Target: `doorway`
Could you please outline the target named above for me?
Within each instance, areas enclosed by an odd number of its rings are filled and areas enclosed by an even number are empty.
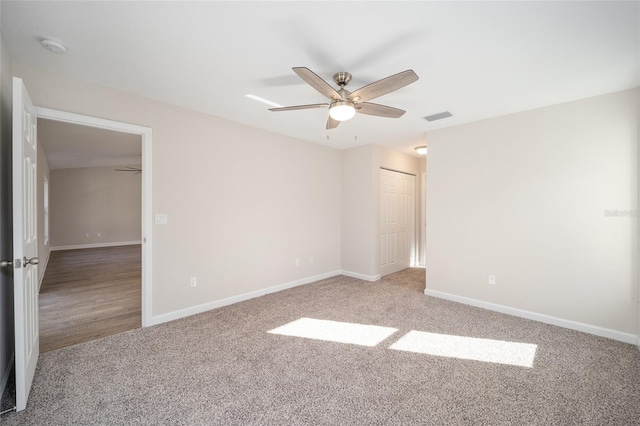
[[[38,122],[38,211],[39,257],[45,267],[40,269],[39,303],[40,349],[41,353],[141,327],[141,137],[136,135],[40,118]]]
[[[415,197],[416,180],[414,175],[380,168],[380,272],[382,276],[402,270],[414,265],[415,259]]]
[[[143,327],[151,325],[151,224],[149,220],[151,208],[151,129],[146,127],[44,108],[36,107],[38,118],[49,120],[53,122],[77,125],[97,129],[122,133],[135,136],[139,142],[140,149],[139,170],[140,192],[139,198],[140,204],[139,236],[133,241],[126,241],[126,245],[114,245],[91,242],[87,245],[94,245],[89,249],[100,252],[104,256],[110,257],[117,262],[121,261],[121,257],[113,253],[108,253],[120,248],[124,250],[138,250],[138,262],[140,278],[138,290],[141,316],[140,321]],[[120,172],[121,175],[132,175],[136,173],[135,164],[130,161],[123,161],[123,169],[133,170],[133,173]],[[93,229],[86,232],[89,236],[87,240],[104,237],[100,229]],[[109,166],[114,174],[117,167]],[[49,179],[48,185],[50,189],[52,183]],[[49,224],[49,232],[53,231]],[[55,201],[50,197],[50,203]],[[65,244],[70,247],[75,244]],[[79,313],[75,315],[84,315],[84,313]],[[107,311],[111,308],[103,308]]]

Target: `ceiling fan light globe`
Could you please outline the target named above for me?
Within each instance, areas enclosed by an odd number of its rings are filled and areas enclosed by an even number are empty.
[[[332,119],[339,121],[345,121],[350,119],[354,117],[355,113],[355,109],[353,105],[348,102],[341,101],[333,103],[329,110],[329,114]]]

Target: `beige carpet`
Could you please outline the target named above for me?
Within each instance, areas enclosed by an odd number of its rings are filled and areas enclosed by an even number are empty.
[[[497,424],[526,425],[640,425],[640,351],[632,345],[424,296],[424,269],[412,269],[392,275],[375,284],[340,276],[158,326],[141,329],[46,353],[41,357],[27,411],[2,416],[2,425],[286,425],[290,424],[329,425]]]

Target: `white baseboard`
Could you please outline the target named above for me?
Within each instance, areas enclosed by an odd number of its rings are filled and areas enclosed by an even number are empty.
[[[5,389],[6,391],[6,386],[12,370],[13,368],[14,362],[14,358],[15,354],[12,354],[10,359],[6,367],[6,369],[2,374],[2,378],[0,384],[0,399],[4,394]]]
[[[94,248],[111,247],[117,246],[136,245],[140,245],[142,241],[127,241],[123,242],[119,242],[99,243],[88,244],[74,245],[61,246],[51,247],[51,251],[69,250],[82,249]]]
[[[448,293],[434,290],[425,289],[424,294],[430,296],[448,300],[489,310],[524,318],[541,322],[607,338],[627,343],[640,345],[640,336],[587,324],[515,308],[475,299],[469,298]]]
[[[349,271],[343,270],[341,270],[339,274],[359,279],[372,282],[375,282],[381,279],[381,275],[379,274],[371,276]]]
[[[191,307],[151,317],[149,325],[155,325],[201,313],[214,309],[226,306],[268,294],[307,284],[324,279],[340,275],[341,271],[334,271],[318,275],[301,279],[287,283],[274,286],[238,295],[215,301],[209,302]]]

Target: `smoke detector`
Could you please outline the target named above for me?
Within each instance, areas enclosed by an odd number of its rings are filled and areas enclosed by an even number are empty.
[[[61,42],[53,39],[47,38],[43,38],[41,41],[41,45],[46,49],[50,51],[58,54],[62,54],[66,53],[67,49],[67,47]]]

